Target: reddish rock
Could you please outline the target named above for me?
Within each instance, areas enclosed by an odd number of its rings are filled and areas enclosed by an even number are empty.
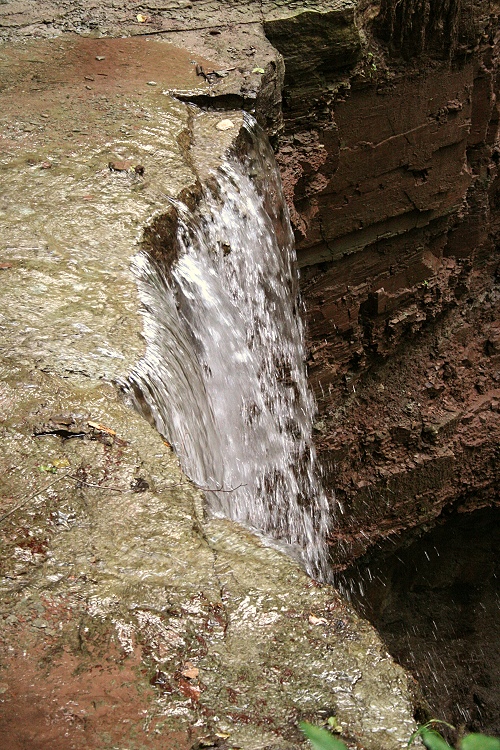
[[[500,377],[497,328],[500,219],[498,76],[498,17],[483,21],[479,5],[476,26],[484,31],[480,37],[470,36],[471,22],[453,5],[448,16],[438,19],[440,9],[417,19],[413,2],[384,0],[378,13],[367,5],[362,14],[370,52],[350,69],[332,69],[321,82],[315,79],[307,113],[301,107],[300,92],[305,84],[296,68],[285,80],[285,132],[277,152],[295,231],[308,321],[310,379],[318,400],[322,430],[315,433],[337,519],[331,541],[335,564],[341,567],[380,541],[413,527],[434,522],[448,505],[470,510],[495,502],[498,477],[496,453],[499,435],[497,408]],[[287,66],[287,44],[281,47]],[[343,511],[335,510],[334,494]]]

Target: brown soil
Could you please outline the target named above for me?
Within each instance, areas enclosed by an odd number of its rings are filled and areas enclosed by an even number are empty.
[[[27,43],[3,46],[4,66],[13,63],[15,72],[2,82],[2,92],[9,94],[14,88],[27,87],[25,93],[48,89],[53,90],[69,87],[88,97],[87,90],[97,93],[108,93],[118,88],[126,92],[136,92],[150,81],[155,81],[159,87],[180,88],[207,88],[206,81],[196,74],[196,65],[188,51],[153,37],[117,38],[91,38],[68,34],[53,40],[32,40]],[[214,65],[208,60],[200,59],[199,64],[210,68]]]
[[[3,750],[81,750],[125,745],[132,749],[175,748],[183,749],[187,747],[185,734],[172,732],[158,736],[146,715],[156,692],[146,686],[140,648],[136,646],[132,653],[124,651],[117,642],[113,625],[103,626],[92,633],[92,622],[74,610],[74,602],[42,598],[35,620],[17,618],[13,624],[3,624],[1,642],[2,651],[0,732]]]

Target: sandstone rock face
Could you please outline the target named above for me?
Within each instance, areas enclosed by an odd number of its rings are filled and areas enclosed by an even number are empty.
[[[309,71],[296,69],[297,51],[291,42],[274,37],[288,67],[287,50],[291,50],[291,74],[286,73],[283,97],[285,128],[278,154],[296,233],[309,328],[310,375],[319,403],[317,434],[328,480],[343,508],[332,543],[335,564],[342,566],[388,536],[438,518],[447,505],[467,510],[493,502],[497,496],[498,393],[499,375],[496,347],[498,308],[498,10],[489,18],[486,8],[478,4],[472,17],[452,2],[439,12],[438,4],[398,3],[385,2],[379,7],[359,2],[352,24],[365,45],[357,65],[348,51],[345,67],[331,65],[320,83],[312,76],[312,94],[305,107],[304,97]],[[311,40],[305,23],[294,44],[303,43],[303,57],[307,59]]]

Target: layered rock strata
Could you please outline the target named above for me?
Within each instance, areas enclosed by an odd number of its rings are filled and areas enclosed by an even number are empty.
[[[498,355],[498,166],[500,150],[498,128],[498,10],[477,5],[472,16],[452,3],[444,7],[432,3],[422,16],[419,3],[386,3],[379,7],[359,3],[354,14],[324,15],[323,35],[331,22],[346,41],[345,56],[323,52],[307,22],[287,22],[288,36],[280,34],[280,22],[266,23],[266,32],[283,55],[287,72],[283,96],[285,128],[278,153],[295,228],[309,328],[309,371],[321,411],[315,428],[327,478],[341,507],[332,541],[334,564],[341,567],[377,542],[424,523],[432,523],[452,509],[469,510],[497,501],[499,360]],[[315,64],[316,76],[296,60],[308,60],[310,46],[326,63]]]

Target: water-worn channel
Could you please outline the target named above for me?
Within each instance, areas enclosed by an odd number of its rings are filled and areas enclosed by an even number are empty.
[[[177,256],[170,268],[142,252],[134,260],[145,311],[145,333],[149,348],[130,377],[129,388],[138,407],[145,400],[160,432],[173,444],[188,475],[206,491],[211,511],[221,514],[283,542],[303,561],[310,575],[327,579],[326,537],[331,513],[319,480],[312,437],[315,405],[307,383],[303,329],[299,313],[298,286],[293,236],[272,149],[265,135],[247,114],[239,145],[214,175],[193,211],[178,202],[173,203],[177,218]]]

